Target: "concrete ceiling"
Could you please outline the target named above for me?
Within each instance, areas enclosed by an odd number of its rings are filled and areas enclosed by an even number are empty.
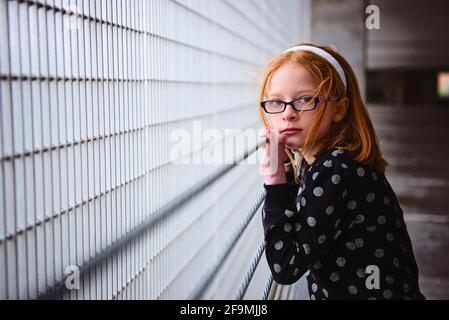
[[[373,0],[366,3],[378,5],[380,12],[380,30],[365,30],[367,50],[366,63],[369,70],[392,68],[409,69],[435,69],[449,67],[449,1],[443,0]]]

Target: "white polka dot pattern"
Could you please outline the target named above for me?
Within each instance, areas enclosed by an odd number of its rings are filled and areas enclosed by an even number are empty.
[[[357,174],[359,177],[363,177],[365,174],[365,170],[363,168],[359,167],[357,170]]]
[[[340,277],[338,273],[334,272],[330,274],[330,279],[332,282],[336,282],[339,281]]]
[[[355,200],[354,202],[353,200],[349,202],[347,207],[349,210],[353,210],[355,209],[357,204]]]
[[[308,217],[307,220],[307,222],[310,227],[314,227],[316,224],[316,219],[313,217]]]
[[[342,257],[338,257],[336,261],[337,265],[340,267],[344,267],[346,264],[346,259]]]
[[[392,276],[388,275],[386,275],[385,280],[387,284],[393,284],[394,282],[394,278]]]
[[[289,218],[293,217],[294,213],[295,212],[288,209],[285,210],[285,215]]]
[[[301,275],[305,275],[308,281],[311,299],[368,299],[373,300],[422,297],[417,285],[417,270],[411,249],[404,245],[408,240],[408,235],[397,200],[383,174],[369,166],[353,161],[345,151],[333,150],[318,156],[313,165],[308,166],[301,186],[288,183],[279,185],[265,186],[267,194],[262,212],[262,219],[267,243],[266,257],[272,271],[274,280],[281,284],[290,284],[298,280]],[[369,290],[364,286],[369,274],[366,268],[368,264],[375,264],[381,271],[380,290]]]
[[[309,245],[307,244],[303,244],[303,246],[305,254],[308,254],[306,255],[310,254],[311,249]]]
[[[384,298],[387,299],[392,299],[393,295],[393,292],[390,290],[388,289],[384,291],[383,294]]]
[[[277,250],[281,250],[283,247],[283,241],[280,240],[278,241],[274,244],[275,249]]]
[[[356,287],[352,285],[348,287],[348,290],[351,295],[356,295],[358,291]]]
[[[278,273],[281,271],[281,266],[278,264],[274,264],[273,268],[274,266],[274,270],[277,274]]]
[[[295,259],[295,257],[297,256],[293,255],[289,263],[290,265],[294,265]]]
[[[318,242],[319,244],[323,244],[326,240],[326,236],[325,235],[321,235],[320,237],[319,235]]]
[[[378,258],[382,258],[384,255],[384,250],[382,249],[376,249],[375,254],[376,257]]]
[[[339,184],[341,180],[341,176],[339,175],[333,175],[332,178],[331,177],[333,183],[337,185]]]
[[[321,187],[316,187],[315,189],[314,187],[313,193],[316,197],[320,197],[323,196],[324,191],[323,190]]]
[[[356,248],[362,248],[364,244],[364,243],[363,239],[359,238],[358,238],[356,239],[355,240],[355,244]]]
[[[347,242],[345,246],[346,246],[347,249],[351,251],[355,251],[356,247],[354,242]]]
[[[360,268],[358,269],[357,269],[356,273],[359,278],[365,278],[366,274],[366,273],[365,269],[361,268]]]
[[[284,226],[284,231],[286,232],[290,232],[293,228],[291,224],[290,223],[286,223]]]

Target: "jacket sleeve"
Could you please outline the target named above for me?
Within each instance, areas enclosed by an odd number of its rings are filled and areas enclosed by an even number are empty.
[[[355,201],[349,201],[347,186],[349,177],[347,167],[336,158],[324,162],[319,168],[312,167],[311,171],[307,173],[305,183],[296,196],[292,196],[289,184],[268,185],[264,184],[267,193],[262,211],[262,217],[266,247],[265,255],[274,279],[278,284],[291,284],[297,281],[313,264],[319,260],[323,253],[331,247],[339,237],[343,231],[339,228],[342,216],[348,206],[352,208]]]

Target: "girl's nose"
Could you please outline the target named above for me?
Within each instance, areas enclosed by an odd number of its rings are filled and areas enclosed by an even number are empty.
[[[294,109],[292,105],[287,105],[286,108],[283,113],[283,119],[288,120],[294,119],[298,117],[299,112],[298,112]]]

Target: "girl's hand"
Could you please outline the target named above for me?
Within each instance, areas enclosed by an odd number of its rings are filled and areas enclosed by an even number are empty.
[[[267,143],[262,147],[266,150],[262,158],[260,166],[260,171],[262,175],[264,175],[265,184],[268,185],[278,184],[282,184],[287,182],[285,171],[284,161],[288,158],[284,150],[285,148],[286,136],[277,130],[266,128],[261,136],[267,138]]]

